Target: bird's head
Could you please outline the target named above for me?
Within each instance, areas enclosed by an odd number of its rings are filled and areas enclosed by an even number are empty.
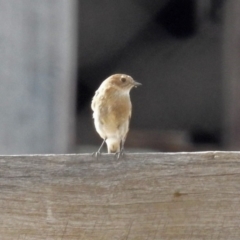
[[[126,91],[129,92],[133,87],[137,87],[143,84],[140,83],[135,81],[131,76],[124,74],[115,74],[111,76],[106,80],[110,83],[110,84],[120,90]]]

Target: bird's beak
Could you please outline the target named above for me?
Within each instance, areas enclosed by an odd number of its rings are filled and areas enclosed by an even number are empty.
[[[137,87],[143,85],[141,83],[134,81],[133,83],[134,87]]]

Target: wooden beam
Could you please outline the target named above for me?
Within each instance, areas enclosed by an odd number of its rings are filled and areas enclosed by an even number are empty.
[[[97,160],[89,154],[73,155],[40,155],[18,156],[0,156],[0,233],[1,239],[17,239],[21,240],[32,239],[104,240],[123,239],[145,240],[170,239],[240,239],[240,184],[240,152],[201,152],[199,153],[163,153],[127,154],[122,160],[116,160],[113,155],[104,154]]]

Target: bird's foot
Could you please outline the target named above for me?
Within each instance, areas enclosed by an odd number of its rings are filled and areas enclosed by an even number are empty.
[[[94,157],[98,160],[99,156],[101,156],[101,152],[99,151],[95,152],[93,152],[92,155]]]
[[[119,150],[121,151],[115,153],[115,156],[117,160],[118,160],[124,156],[124,149]]]

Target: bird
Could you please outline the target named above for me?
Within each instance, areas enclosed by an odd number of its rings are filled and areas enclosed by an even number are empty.
[[[93,154],[98,157],[101,153],[101,149],[106,142],[108,153],[115,153],[118,159],[123,154],[124,150],[124,145],[129,129],[129,125],[131,117],[132,110],[132,106],[130,98],[130,90],[135,87],[142,85],[142,84],[136,81],[130,76],[126,74],[119,74],[119,73],[110,76],[102,82],[100,86],[96,91],[91,103],[91,107],[93,114],[94,123],[96,131],[100,136],[103,140],[98,151]]]

